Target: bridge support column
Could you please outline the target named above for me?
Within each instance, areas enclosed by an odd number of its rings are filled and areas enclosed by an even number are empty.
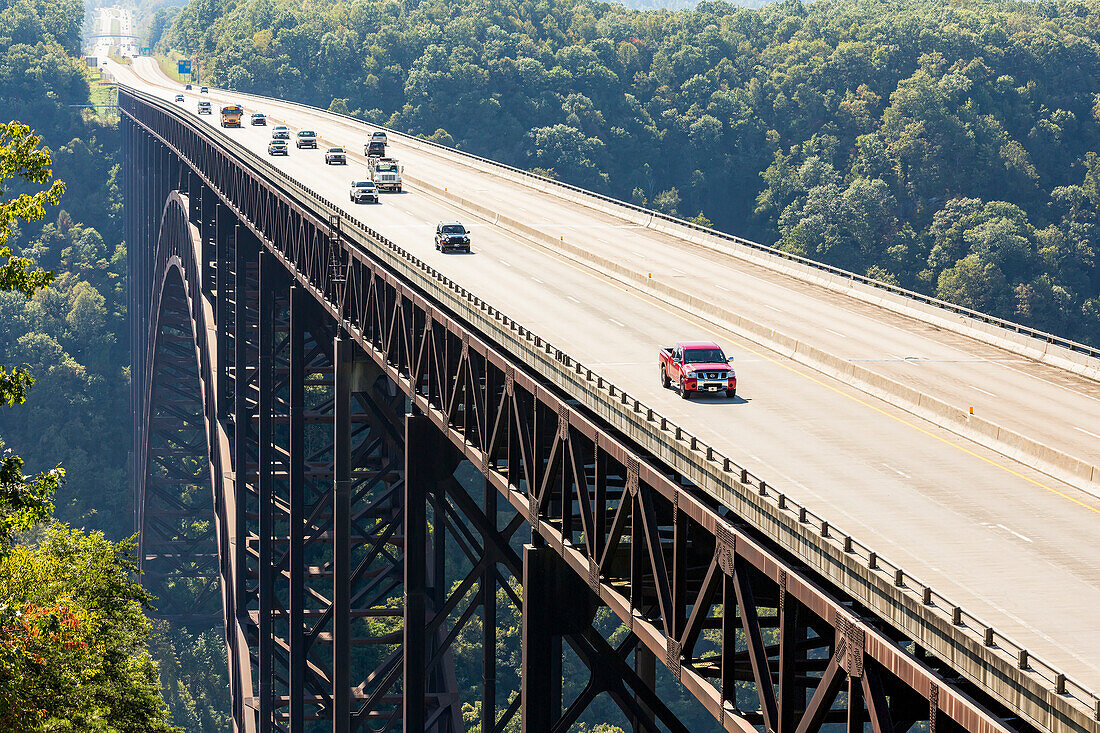
[[[349,612],[351,607],[351,449],[351,408],[355,343],[345,334],[340,334],[334,342],[335,365],[334,444],[334,481],[332,511],[333,533],[332,694],[332,733],[351,733],[351,621]]]
[[[652,690],[656,689],[656,659],[654,655],[647,647],[639,643],[634,650],[634,661],[635,671],[642,683]],[[635,701],[640,711],[633,722],[633,730],[637,733],[653,729],[655,718],[652,710],[647,707],[641,695],[635,693]]]
[[[403,730],[409,733],[421,733],[426,730],[447,730],[445,721],[430,722],[428,713],[439,708],[440,700],[429,701],[433,670],[429,670],[429,661],[438,651],[438,633],[428,628],[439,620],[434,615],[444,606],[449,589],[445,574],[446,514],[446,489],[462,457],[426,415],[414,413],[405,417],[405,488],[404,511],[405,543],[404,571],[405,597],[403,640]],[[429,537],[429,506],[432,520]],[[490,551],[488,540],[484,550]]]
[[[273,429],[275,285],[275,273],[272,255],[262,250],[259,255],[259,273],[258,366],[258,489],[257,506],[259,513],[258,568],[259,572],[258,587],[259,678],[258,682],[260,730],[272,730],[274,725],[274,631],[273,627],[274,563],[272,542],[274,525],[274,460]]]
[[[590,590],[551,547],[525,545],[523,553],[522,689],[521,715],[523,733],[551,733],[562,714],[562,681],[561,668],[563,635],[583,633],[591,623],[594,607]]]
[[[427,417],[419,414],[406,415],[405,494],[405,557],[404,567],[405,601],[403,639],[403,730],[407,733],[421,733],[425,727],[424,699],[426,691],[425,673],[427,657],[425,633],[427,594],[427,508],[432,480],[429,457],[439,441],[432,436],[435,431]]]
[[[299,731],[304,729],[304,705],[306,670],[306,655],[304,629],[305,564],[304,559],[305,485],[305,376],[306,300],[308,296],[299,285],[290,287],[289,385],[288,392],[289,426],[289,495],[288,600],[289,610],[288,639],[290,648],[288,659],[288,715],[289,731]]]
[[[796,686],[796,675],[799,668],[799,644],[805,637],[805,627],[799,623],[799,608],[796,602],[788,596],[785,585],[779,588],[778,617],[779,637],[778,688],[777,695],[778,733],[795,733],[796,713],[800,713],[805,705],[805,689]]]
[[[233,529],[232,535],[236,565],[233,569],[233,620],[227,620],[227,634],[231,648],[247,648],[247,629],[250,623],[247,613],[248,521],[249,447],[251,439],[251,413],[248,400],[248,384],[250,376],[249,349],[251,334],[248,323],[249,299],[248,269],[256,255],[243,231],[239,231],[235,246],[234,317],[234,350],[233,472],[234,489],[232,493]],[[234,721],[243,721],[248,717],[241,683],[248,668],[248,660],[234,656],[231,683],[233,687]]]
[[[497,564],[495,560],[485,566],[481,579],[482,609],[482,696],[481,731],[495,731],[497,716],[496,699],[497,684],[496,667],[496,644],[497,616],[496,587]],[[496,489],[487,481],[483,481],[483,502],[488,528],[495,531],[497,527],[498,497]]]

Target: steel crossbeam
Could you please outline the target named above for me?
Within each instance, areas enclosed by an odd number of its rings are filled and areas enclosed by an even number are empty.
[[[131,303],[134,327],[138,515],[144,568],[172,581],[216,554],[237,730],[463,730],[461,704],[478,702],[481,731],[504,730],[519,714],[525,732],[568,730],[600,694],[608,696],[638,731],[685,730],[654,685],[655,660],[727,730],[815,731],[834,723],[858,730],[1022,730],[1027,726],[798,562],[678,474],[529,370],[456,314],[425,295],[334,220],[166,109],[123,91],[119,103],[126,137],[128,232],[149,249],[131,248]],[[497,631],[500,598],[523,613],[521,689],[503,690]],[[477,700],[460,700],[452,645],[476,618],[483,634]],[[562,699],[563,648],[581,660],[591,676],[574,700]],[[625,639],[613,646],[593,625],[593,613],[605,605],[626,629]],[[211,506],[195,500],[207,466],[213,486],[214,528],[194,533]],[[469,470],[482,477],[471,489]]]

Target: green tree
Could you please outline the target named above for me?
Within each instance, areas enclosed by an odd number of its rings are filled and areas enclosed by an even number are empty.
[[[94,731],[131,733],[178,730],[167,724],[167,711],[161,698],[156,667],[145,647],[149,626],[143,612],[153,599],[131,578],[136,571],[131,543],[110,543],[99,533],[87,534],[55,525],[42,531],[33,543],[14,545],[0,560],[0,623],[4,628],[0,643],[0,727],[7,731]]]
[[[153,600],[132,578],[136,570],[131,543],[112,543],[101,535],[49,524],[53,497],[64,475],[60,468],[30,476],[23,474],[24,461],[7,449],[0,458],[0,728],[18,733],[37,731],[172,731],[160,690],[156,667],[145,646],[149,626],[143,612]],[[8,241],[18,224],[42,220],[46,206],[58,204],[65,184],[52,180],[51,157],[27,127],[15,122],[0,126],[0,198],[9,187],[8,180],[24,187],[47,186],[0,202],[0,252],[7,262],[0,264],[0,288],[8,301],[13,298],[38,305],[48,304],[47,289],[55,275],[35,267],[29,258],[13,256]],[[68,311],[57,320],[66,324],[76,340],[86,339],[103,326],[105,300],[86,283],[74,289]],[[15,341],[24,354],[38,353],[38,361],[47,371],[68,369],[61,346],[42,333],[24,333]],[[26,365],[0,371],[0,409],[6,410],[23,403],[34,378]],[[65,231],[77,229],[64,222]]]
[[[60,468],[30,476],[23,475],[23,459],[8,450],[0,438],[0,516],[0,548],[7,546],[13,531],[26,529],[46,519],[52,509],[51,497],[59,485],[64,473]],[[43,218],[46,205],[59,203],[64,187],[63,182],[55,181],[47,188],[33,193],[22,193],[13,199],[0,202],[0,256],[7,260],[0,264],[0,291],[15,292],[28,299],[53,280],[53,274],[33,267],[28,259],[14,256],[6,243],[17,221],[33,221]],[[0,123],[0,199],[9,186],[8,181],[15,179],[25,184],[44,185],[49,183],[52,176],[49,153],[39,147],[40,141],[27,126],[14,122],[6,124]],[[25,366],[7,367],[0,365],[0,402],[10,407],[25,402],[27,390],[35,381]]]

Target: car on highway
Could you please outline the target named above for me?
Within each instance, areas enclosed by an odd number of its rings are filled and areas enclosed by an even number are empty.
[[[736,374],[725,354],[716,343],[707,341],[684,341],[660,350],[658,355],[661,387],[666,388],[675,387],[683,399],[690,399],[692,394],[721,393],[730,398],[736,397]]]
[[[385,156],[385,143],[378,140],[371,140],[368,144],[364,146],[364,155],[371,158],[380,158]]]
[[[279,155],[288,155],[288,145],[285,140],[273,139],[268,143],[267,150],[268,154],[272,156]]]
[[[185,91],[192,91],[193,87],[192,88],[192,84],[189,83],[185,85]]]
[[[297,148],[310,148],[317,149],[317,138],[316,133],[310,130],[300,130],[297,134],[295,143]]]
[[[184,102],[185,98],[183,94],[179,94],[175,95],[175,102],[179,103],[180,102]]]
[[[374,131],[371,136],[371,141],[380,141],[383,145],[388,144],[387,134],[383,131]]]
[[[435,232],[435,247],[439,252],[458,251],[470,253],[471,249],[470,238],[470,232],[460,223],[456,221],[438,223]]]
[[[325,164],[338,164],[347,165],[346,152],[343,147],[330,147],[325,153]]]
[[[272,130],[272,138],[275,139],[289,140],[291,136],[289,128],[284,125],[277,125]]]
[[[367,201],[375,203],[379,202],[378,190],[374,182],[369,180],[360,180],[356,181],[352,181],[350,189],[350,200],[354,203],[362,203]]]
[[[210,101],[200,101],[198,104],[198,114],[212,114],[212,107]]]
[[[267,122],[264,114],[260,112],[255,112],[251,114],[250,120],[250,124],[254,126],[266,126]]]
[[[209,92],[209,90],[207,86],[202,86],[200,89],[200,93],[204,93],[204,94]]]

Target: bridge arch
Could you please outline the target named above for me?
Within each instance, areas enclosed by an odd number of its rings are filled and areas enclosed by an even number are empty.
[[[143,373],[135,461],[135,509],[138,537],[138,556],[144,584],[158,597],[156,616],[193,630],[215,628],[235,632],[233,600],[227,589],[232,582],[232,547],[226,519],[231,516],[232,492],[225,484],[232,479],[225,461],[229,449],[228,438],[217,425],[216,352],[210,340],[215,324],[209,304],[202,296],[202,235],[193,221],[190,196],[173,189],[164,201],[151,258],[150,291],[144,321],[149,326],[144,336]],[[232,685],[250,695],[251,681],[240,658],[239,633],[225,633]]]

